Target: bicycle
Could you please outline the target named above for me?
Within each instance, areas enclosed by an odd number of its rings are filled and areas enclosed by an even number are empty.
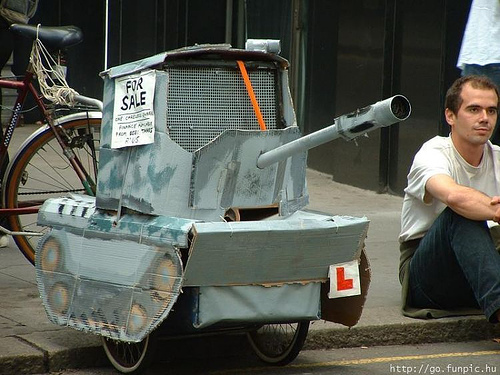
[[[36,244],[45,229],[36,225],[36,214],[40,206],[47,198],[76,193],[95,195],[97,178],[100,129],[102,114],[102,101],[80,95],[75,92],[71,95],[71,103],[55,99],[44,92],[45,79],[51,72],[47,70],[40,73],[40,66],[46,67],[51,56],[41,56],[36,54],[33,48],[25,75],[20,79],[0,78],[0,88],[17,89],[17,95],[10,120],[3,133],[0,145],[0,176],[2,183],[2,205],[0,209],[0,217],[8,220],[8,228],[0,226],[0,232],[11,235],[19,249],[30,262],[34,265]],[[62,58],[65,50],[81,42],[83,37],[81,30],[73,26],[49,27],[15,24],[10,27],[11,32],[32,39],[36,43],[49,49],[59,62]],[[32,96],[43,117],[44,125],[37,130],[26,139],[7,165],[9,145],[23,110],[23,105],[28,95]],[[34,77],[38,78],[42,94],[35,88]],[[56,64],[52,73],[61,68]],[[57,88],[52,80],[50,88]],[[61,116],[61,112],[72,112]],[[60,80],[60,74],[55,77]],[[45,102],[50,99],[53,103]]]

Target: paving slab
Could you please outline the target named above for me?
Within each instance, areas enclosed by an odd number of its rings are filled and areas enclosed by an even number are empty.
[[[47,368],[45,364],[45,357],[43,351],[35,348],[21,339],[14,337],[2,337],[0,341],[0,374],[10,375],[19,374],[32,374],[45,372]]]
[[[25,342],[43,351],[47,362],[47,368],[51,371],[58,371],[69,367],[74,368],[101,366],[108,363],[101,345],[101,339],[96,335],[75,331],[69,328],[52,331],[41,331],[20,336]]]

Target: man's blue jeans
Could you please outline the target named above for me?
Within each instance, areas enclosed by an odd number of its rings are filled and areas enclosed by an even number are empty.
[[[500,255],[495,248],[486,222],[469,220],[446,208],[438,217],[421,241],[415,252],[410,264],[410,292],[413,307],[447,310],[459,308],[481,308],[489,321],[496,322],[496,311],[500,309]]]

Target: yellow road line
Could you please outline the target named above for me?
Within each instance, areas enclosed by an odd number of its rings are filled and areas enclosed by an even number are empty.
[[[307,364],[294,364],[288,366],[290,367],[324,367],[331,366],[367,364],[376,363],[381,363],[401,361],[435,359],[441,358],[460,357],[475,356],[496,355],[500,355],[500,350],[492,350],[490,351],[465,352],[445,353],[422,355],[397,356],[391,357],[381,357],[361,359],[345,360],[341,360]]]
[[[496,355],[500,355],[500,350],[490,350],[488,351],[442,353],[437,354],[415,355],[387,357],[381,357],[358,359],[340,360],[312,363],[305,363],[291,364],[283,367],[290,368],[306,368],[319,367],[342,366],[357,365],[379,363],[383,363],[403,361],[436,359],[443,358],[477,356]],[[259,371],[269,369],[269,367],[252,367],[254,368],[236,369],[226,370],[211,372],[213,374],[233,374],[236,372],[246,372]]]

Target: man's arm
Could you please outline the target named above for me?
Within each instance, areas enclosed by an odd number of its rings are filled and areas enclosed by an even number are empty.
[[[457,184],[449,175],[439,174],[429,178],[426,184],[426,191],[424,201],[428,203],[434,198],[439,200],[445,204],[457,213],[471,220],[492,220],[500,223],[500,201],[499,197],[490,197],[483,193],[475,189]]]

